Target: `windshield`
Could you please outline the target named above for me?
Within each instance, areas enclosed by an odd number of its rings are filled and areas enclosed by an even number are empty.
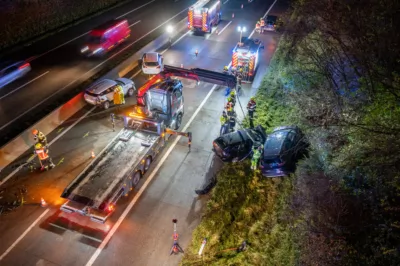
[[[93,97],[98,97],[99,95],[88,91],[84,92],[88,95],[92,96]]]
[[[145,60],[144,65],[146,66],[155,67],[153,66],[158,66],[158,62],[147,62],[149,61],[146,62]]]
[[[103,36],[96,36],[90,35],[88,38],[88,43],[95,44],[100,44],[105,41],[104,40],[102,37]]]

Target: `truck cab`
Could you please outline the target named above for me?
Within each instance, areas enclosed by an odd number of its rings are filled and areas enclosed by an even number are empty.
[[[182,90],[183,88],[182,82],[178,79],[167,79],[156,83],[152,85],[146,93],[144,98],[146,111],[150,117],[154,118],[159,122],[163,122],[165,126],[171,128],[175,130],[179,129],[181,124],[184,111],[184,99]]]

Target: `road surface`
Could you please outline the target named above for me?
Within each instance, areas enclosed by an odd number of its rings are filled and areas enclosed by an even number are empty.
[[[47,102],[51,102],[61,98],[63,94],[75,88],[82,82],[103,69],[113,60],[130,50],[137,50],[138,46],[143,46],[166,30],[167,25],[176,23],[186,16],[188,7],[195,3],[195,0],[164,0],[142,0],[129,3],[111,10],[83,23],[40,41],[3,59],[16,61],[31,58],[32,71],[22,78],[0,89],[0,146],[26,129],[25,121],[34,122],[41,119],[37,115],[31,116],[36,110],[45,108]],[[86,58],[79,54],[86,37],[90,30],[103,23],[114,18],[127,19],[131,29],[131,35],[127,41],[102,58]]]
[[[127,197],[120,200],[115,213],[106,224],[101,226],[87,221],[79,216],[62,214],[57,210],[63,201],[59,196],[66,185],[89,163],[91,150],[97,155],[117,133],[112,131],[107,114],[88,115],[85,119],[78,120],[90,107],[77,114],[75,119],[57,129],[49,136],[50,140],[61,134],[75,121],[80,121],[51,146],[51,155],[58,166],[49,172],[31,173],[26,169],[21,171],[3,186],[8,192],[15,191],[24,184],[29,191],[25,198],[26,204],[6,216],[0,216],[0,234],[3,238],[0,242],[0,265],[178,265],[181,256],[168,256],[172,244],[173,218],[178,219],[178,230],[181,246],[185,249],[190,241],[192,231],[199,222],[204,201],[194,193],[194,189],[199,188],[220,166],[220,162],[214,158],[211,149],[212,140],[219,134],[219,119],[224,103],[223,89],[205,82],[197,86],[193,81],[184,80],[185,116],[182,124],[184,129],[193,132],[192,150],[188,152],[186,140],[181,138],[173,148],[173,140],[166,148],[140,183],[140,187]],[[247,14],[240,10],[240,1],[230,1],[226,4],[235,14],[235,19],[221,32],[229,20],[219,26],[220,34],[213,33],[204,37],[188,34],[164,53],[165,63],[178,66],[183,63],[185,67],[197,67],[219,70],[229,63],[232,49],[238,40],[237,25],[246,25],[250,30],[255,23],[255,19],[263,15],[273,1],[254,1],[245,7]],[[265,43],[265,51],[262,55],[257,77],[253,85],[244,86],[245,93],[239,100],[245,105],[258,86],[278,42],[279,35],[275,33],[267,33],[263,35],[253,34]],[[41,196],[50,204],[46,209],[38,206]],[[271,13],[281,13],[283,8],[278,2],[272,9]],[[198,58],[194,54],[194,49],[199,49]],[[134,81],[139,82],[145,77],[137,77]],[[242,117],[241,110],[236,111]],[[119,130],[122,125],[117,124]]]

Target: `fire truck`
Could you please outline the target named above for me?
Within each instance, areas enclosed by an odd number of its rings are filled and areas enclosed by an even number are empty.
[[[258,63],[261,49],[264,49],[264,45],[262,45],[261,41],[257,39],[250,39],[246,37],[242,37],[240,42],[237,44],[233,50],[231,66],[235,70],[242,75],[242,81],[251,82],[254,77]]]
[[[164,65],[164,71],[154,77],[138,90],[138,104],[133,106],[129,113],[122,116],[124,127],[113,140],[100,153],[64,190],[61,197],[69,200],[59,208],[65,213],[78,213],[84,216],[88,216],[92,221],[104,224],[108,218],[115,210],[118,199],[125,196],[137,186],[140,180],[149,169],[151,164],[166,145],[171,135],[180,135],[188,138],[188,144],[190,148],[192,134],[188,132],[179,132],[184,112],[183,86],[180,80],[174,77],[180,77],[200,81],[209,82],[230,87],[236,87],[236,80],[234,76],[202,69],[186,69]]]
[[[220,10],[221,4],[220,0],[211,0],[209,1],[200,1],[191,7],[189,8],[188,15],[188,29],[195,31],[199,31],[204,32],[211,33],[212,27],[218,25],[221,19],[221,14]]]

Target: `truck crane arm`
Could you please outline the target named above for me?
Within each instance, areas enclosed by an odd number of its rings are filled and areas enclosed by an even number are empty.
[[[195,68],[189,69],[177,67],[166,65],[164,65],[164,71],[153,77],[140,88],[139,88],[137,96],[138,104],[140,105],[144,105],[144,97],[145,93],[149,90],[152,85],[160,81],[173,77],[178,77],[195,80],[198,82],[202,81],[216,84],[232,88],[236,88],[236,77],[232,75],[204,69],[199,68]]]

